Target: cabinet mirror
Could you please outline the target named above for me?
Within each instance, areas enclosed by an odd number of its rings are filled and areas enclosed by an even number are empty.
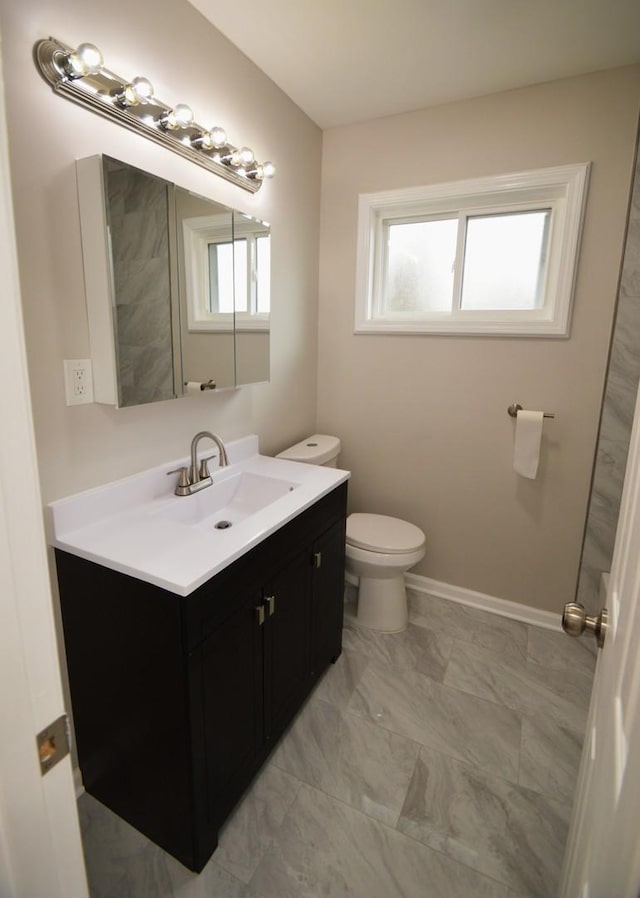
[[[270,233],[266,224],[111,157],[97,156],[77,161],[77,169],[87,303],[96,401],[121,407],[174,398],[203,389],[224,389],[269,379],[270,274]]]

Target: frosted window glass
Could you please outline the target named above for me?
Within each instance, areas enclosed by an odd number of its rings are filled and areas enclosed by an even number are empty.
[[[548,228],[551,209],[528,212],[469,217],[467,223],[461,304],[462,310],[530,310],[540,308],[543,303],[547,256]]]
[[[397,223],[388,225],[388,239],[383,314],[396,312],[451,311],[452,301],[458,222],[457,218],[430,221]]]
[[[212,313],[232,313],[234,310],[233,306],[234,298],[233,271],[233,248],[231,243],[211,243],[209,247],[209,283],[210,289],[208,311]]]

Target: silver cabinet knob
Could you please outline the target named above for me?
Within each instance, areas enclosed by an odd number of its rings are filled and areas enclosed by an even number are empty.
[[[574,637],[579,637],[587,630],[593,633],[599,648],[603,647],[608,625],[608,610],[604,607],[597,616],[587,615],[584,606],[579,603],[572,602],[565,604],[562,617],[562,628],[567,635]]]

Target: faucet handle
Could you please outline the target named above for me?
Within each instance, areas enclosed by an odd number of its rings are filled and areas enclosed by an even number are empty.
[[[208,462],[214,458],[215,454],[208,457],[201,459],[200,464],[199,475],[199,479],[202,480],[206,478],[211,476],[208,467]]]
[[[173,470],[166,472],[168,477],[170,474],[179,473],[179,478],[177,486],[179,488],[189,487],[190,483],[187,468],[183,466]]]

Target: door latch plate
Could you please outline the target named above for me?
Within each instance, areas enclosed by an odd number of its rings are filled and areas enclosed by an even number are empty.
[[[41,772],[43,776],[61,760],[69,754],[70,748],[70,735],[67,715],[63,715],[40,732],[36,737],[38,754]]]

